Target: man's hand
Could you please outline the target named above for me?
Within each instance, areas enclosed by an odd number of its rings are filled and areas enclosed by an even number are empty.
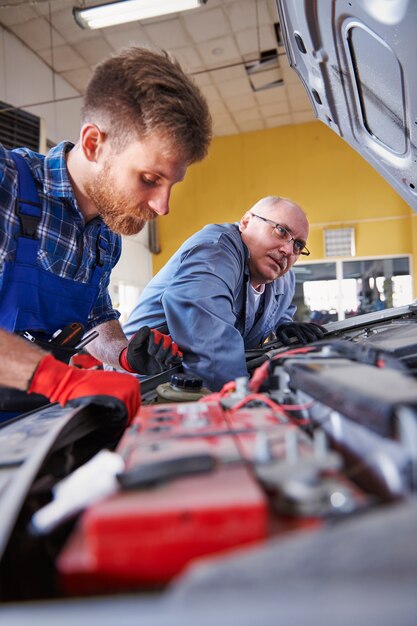
[[[140,382],[134,377],[121,373],[92,370],[84,370],[64,364],[49,354],[40,361],[33,375],[27,391],[33,393],[44,395],[52,402],[58,402],[63,406],[70,400],[83,397],[99,395],[111,396],[122,401],[127,409],[129,423],[137,413],[140,406]]]
[[[303,344],[307,344],[321,339],[328,332],[325,328],[313,322],[308,323],[298,322],[292,322],[288,323],[285,323],[278,326],[275,332],[277,339],[285,345],[291,345],[299,343]]]
[[[160,373],[182,362],[182,352],[178,350],[178,345],[167,335],[162,334],[157,330],[144,326],[131,338],[127,346],[122,352],[120,356],[120,365],[127,371],[150,376]]]

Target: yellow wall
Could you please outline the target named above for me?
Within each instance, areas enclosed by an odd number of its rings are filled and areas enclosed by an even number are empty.
[[[292,198],[304,208],[310,221],[310,234],[308,245],[312,253],[309,259],[316,260],[323,258],[323,228],[355,227],[356,256],[371,256],[405,254],[413,254],[414,293],[417,293],[417,218],[411,209],[371,166],[323,123],[317,122],[281,127],[262,131],[217,138],[213,142],[208,156],[203,162],[190,167],[183,183],[173,188],[170,214],[159,221],[160,254],[153,257],[153,271],[158,271],[186,238],[208,223],[235,221],[261,197],[267,195],[279,195]]]

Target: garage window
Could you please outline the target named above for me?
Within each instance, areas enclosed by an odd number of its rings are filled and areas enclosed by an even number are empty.
[[[314,262],[295,264],[294,269],[296,276],[296,288],[295,303],[297,307],[297,320],[310,320],[324,323],[387,308],[403,306],[413,301],[412,282],[410,271],[410,260],[408,256],[401,257],[388,257],[348,260],[338,260],[334,262]]]

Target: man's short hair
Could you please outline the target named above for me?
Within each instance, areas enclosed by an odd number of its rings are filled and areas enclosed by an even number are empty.
[[[134,139],[134,132],[140,140],[157,131],[169,140],[185,160],[191,163],[203,159],[207,153],[212,134],[212,121],[206,100],[191,78],[186,75],[177,61],[169,56],[166,52],[158,53],[145,48],[129,47],[120,53],[101,62],[95,69],[86,91],[81,115],[83,123],[90,122],[105,126],[100,129],[107,132],[111,142],[115,147],[120,149]]]

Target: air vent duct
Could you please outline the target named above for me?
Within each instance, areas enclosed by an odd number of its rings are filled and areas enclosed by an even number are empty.
[[[41,119],[37,116],[0,101],[0,141],[6,149],[11,149],[23,146],[30,148],[35,151],[39,151],[40,147],[40,139]]]
[[[339,229],[324,230],[324,239],[325,257],[331,257],[339,256],[346,257],[355,256],[355,234],[353,228],[343,228]]]
[[[270,50],[262,51],[258,60],[260,61],[248,63],[244,66],[253,91],[255,92],[275,87],[283,84],[282,72],[280,67],[278,53],[276,49],[272,49]]]

